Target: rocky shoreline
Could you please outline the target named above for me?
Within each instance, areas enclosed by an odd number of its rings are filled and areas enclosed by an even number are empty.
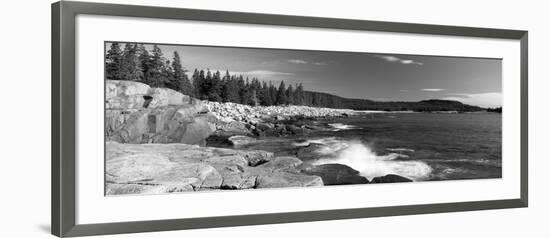
[[[302,135],[312,130],[322,130],[322,128],[306,123],[303,121],[325,118],[346,117],[359,114],[359,112],[348,109],[337,109],[290,105],[286,106],[251,106],[233,103],[223,103],[206,101],[202,101],[205,107],[216,119],[216,135],[222,136],[243,135],[261,137],[273,137],[289,135]]]
[[[352,110],[308,107],[304,106],[285,106],[255,107],[231,103],[224,103],[201,101],[166,88],[153,88],[141,83],[129,81],[106,80],[106,118],[105,122],[106,146],[106,194],[113,195],[144,193],[162,193],[211,190],[318,186],[344,184],[357,184],[400,181],[411,181],[397,175],[385,176],[368,181],[355,170],[345,165],[337,164],[327,164],[316,166],[295,156],[276,156],[270,152],[259,150],[240,150],[235,148],[260,138],[307,134],[312,131],[327,129],[306,122],[318,118],[351,116],[359,113]],[[221,148],[206,146],[208,140],[219,140],[234,148]]]

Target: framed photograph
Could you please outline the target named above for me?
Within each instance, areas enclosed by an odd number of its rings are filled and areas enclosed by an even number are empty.
[[[494,209],[527,207],[527,123],[528,43],[526,31],[262,14],[62,1],[52,4],[52,234],[63,237],[357,218]]]

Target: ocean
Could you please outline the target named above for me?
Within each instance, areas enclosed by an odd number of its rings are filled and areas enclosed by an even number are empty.
[[[278,155],[296,155],[298,150],[314,145],[315,149],[307,153],[316,154],[313,159],[303,153],[299,154],[305,162],[317,165],[333,163],[344,164],[358,171],[367,179],[388,174],[397,174],[418,181],[500,178],[502,174],[501,153],[502,149],[501,114],[493,113],[371,113],[343,118],[320,119],[310,122],[326,130],[315,131],[304,136],[295,136],[263,138],[256,143],[243,146],[240,149],[257,149],[271,151]]]

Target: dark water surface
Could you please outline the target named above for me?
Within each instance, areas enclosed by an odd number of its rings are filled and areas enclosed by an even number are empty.
[[[441,180],[487,178],[501,178],[501,150],[502,145],[501,122],[501,114],[493,113],[462,113],[458,114],[420,113],[378,113],[344,118],[315,120],[316,125],[327,128],[323,131],[317,131],[306,136],[292,137],[264,138],[258,143],[245,146],[246,149],[260,149],[275,152],[280,155],[293,154],[298,149],[314,144],[318,147],[315,152],[320,157],[311,163],[315,164],[334,163],[345,164],[359,171],[367,178],[393,173],[417,180]]]

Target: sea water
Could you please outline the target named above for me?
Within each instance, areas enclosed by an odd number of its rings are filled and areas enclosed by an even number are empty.
[[[249,144],[242,149],[259,149],[271,151],[281,155],[291,155],[301,148],[315,143],[317,149],[313,152],[319,157],[307,163],[318,164],[337,163],[346,165],[360,172],[361,175],[369,179],[388,174],[395,174],[410,178],[416,181],[494,178],[500,178],[502,173],[501,153],[502,149],[501,114],[491,113],[370,113],[346,118],[319,119],[313,122],[326,130],[316,131],[305,136],[296,136],[269,138],[263,138],[260,143]]]

